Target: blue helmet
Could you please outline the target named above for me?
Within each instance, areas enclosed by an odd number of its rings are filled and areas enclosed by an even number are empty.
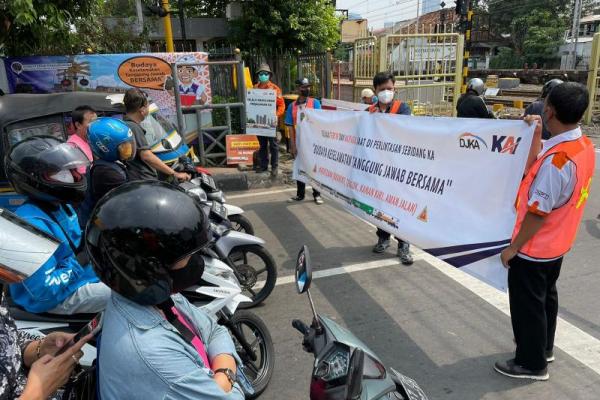
[[[102,117],[91,123],[88,128],[88,141],[94,154],[100,159],[111,162],[120,161],[127,161],[134,158],[136,151],[135,138],[130,128],[122,121],[114,118]]]

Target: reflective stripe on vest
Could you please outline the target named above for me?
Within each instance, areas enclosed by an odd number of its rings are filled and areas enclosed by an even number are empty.
[[[584,211],[584,205],[587,199],[595,166],[595,154],[592,142],[587,137],[583,136],[577,140],[560,143],[552,148],[534,163],[521,183],[516,203],[517,215],[517,221],[513,233],[513,241],[518,233],[529,208],[529,192],[539,170],[546,158],[559,153],[563,154],[567,159],[575,164],[576,177],[577,181],[571,198],[563,205],[553,210],[546,216],[542,228],[518,251],[528,257],[540,259],[552,259],[562,256],[570,250],[575,239]]]
[[[386,111],[386,113],[395,114],[397,114],[400,109],[402,102],[399,100],[394,100],[392,103],[391,108],[390,106],[389,111]],[[368,111],[371,113],[380,112],[380,109],[377,104],[376,104],[369,106]]]
[[[292,104],[292,113],[293,125],[295,126],[296,124],[298,108],[298,104],[295,100]],[[306,108],[314,108],[314,99],[309,97],[306,102]]]

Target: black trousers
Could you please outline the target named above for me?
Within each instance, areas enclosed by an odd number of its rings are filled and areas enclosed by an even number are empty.
[[[391,234],[379,228],[377,228],[376,234],[379,239],[388,240],[390,239],[391,235]],[[399,247],[404,244],[409,244],[396,236],[396,240],[398,241],[398,245]]]
[[[297,183],[297,197],[303,199],[305,196],[306,185],[305,183],[300,181],[296,181]],[[320,192],[319,192],[313,188],[313,198],[320,197]]]
[[[276,137],[257,136],[260,146],[259,152],[260,168],[264,170],[268,169],[269,161],[269,152],[271,156],[271,163],[272,169],[276,169],[278,166],[279,149]]]
[[[558,296],[556,283],[560,273],[562,258],[547,262],[537,262],[523,259],[518,256],[511,260],[508,275],[509,296],[512,326],[516,345],[515,364],[531,370],[541,370],[547,366],[545,351],[553,349],[558,309]]]

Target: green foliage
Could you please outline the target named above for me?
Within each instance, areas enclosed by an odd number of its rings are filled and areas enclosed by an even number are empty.
[[[104,53],[140,51],[147,37],[147,28],[140,32],[132,32],[126,28],[135,24],[115,24],[109,27],[105,23],[105,18],[112,16],[123,16],[136,11],[132,0],[0,0],[0,10],[2,21],[0,33],[0,54],[12,56],[43,55],[61,55],[78,54],[88,51]]]
[[[554,62],[558,59],[557,52],[559,47],[562,43],[566,26],[557,22],[548,11],[536,10],[527,16],[518,19],[512,24],[522,24],[528,27],[522,42],[522,53],[526,61],[530,64],[536,63],[541,66]]]
[[[490,59],[490,69],[513,69],[522,68],[524,62],[522,57],[516,56],[513,49],[507,47],[503,47],[499,49],[499,54]]]
[[[227,4],[230,0],[184,0],[183,5],[185,17],[196,17],[219,18],[224,18]],[[173,0],[171,8],[178,8],[178,2]]]
[[[332,48],[339,40],[339,18],[335,15],[335,11],[328,0],[314,0],[308,3],[304,0],[291,0],[274,2],[269,0],[257,0],[243,3],[243,16],[230,22],[230,33],[232,41],[242,48],[252,48],[309,49],[315,51],[322,51],[328,48]]]

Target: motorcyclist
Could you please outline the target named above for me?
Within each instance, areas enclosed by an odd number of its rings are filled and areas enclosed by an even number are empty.
[[[83,339],[69,348],[61,355],[55,354],[72,340],[74,335],[62,332],[53,332],[43,338],[31,339],[31,334],[17,329],[15,322],[10,315],[4,301],[4,291],[0,289],[2,299],[0,306],[0,399],[17,399],[24,400],[47,399],[60,399],[61,395],[57,391],[67,380],[82,354],[80,350],[89,337]],[[40,231],[34,226],[6,210],[0,209],[0,287],[4,284],[20,282],[25,279],[50,257],[59,245],[58,240]],[[32,246],[36,248],[36,252],[31,251]]]
[[[100,387],[101,398],[107,400],[128,398],[145,399],[244,399],[242,390],[237,380],[239,359],[228,331],[203,311],[189,303],[179,292],[200,282],[205,264],[197,252],[208,244],[208,220],[199,203],[181,189],[161,181],[136,181],[124,184],[100,199],[91,216],[86,233],[86,242],[92,263],[98,275],[113,291],[104,314],[102,340],[99,351]],[[133,386],[131,382],[144,382]]]
[[[71,204],[82,201],[87,187],[86,178],[77,171],[79,167],[88,165],[89,161],[81,150],[52,136],[29,137],[13,146],[5,159],[5,169],[9,180],[16,192],[27,197],[26,202],[16,210],[16,214],[41,230],[59,239],[61,244],[49,260],[24,281],[10,286],[11,295],[16,304],[33,313],[49,312],[58,314],[93,313],[103,310],[110,295],[110,289],[99,281],[87,260],[86,254],[81,243],[81,231],[76,214]]]
[[[544,84],[541,95],[539,99],[532,103],[525,109],[524,116],[531,115],[538,115],[542,116],[545,102],[545,100],[553,88],[563,83],[563,81],[559,79],[552,79]],[[546,140],[550,138],[551,136],[550,132],[547,130],[546,125],[542,119],[543,124],[542,129],[542,139]]]
[[[463,118],[495,118],[494,114],[490,111],[488,109],[482,97],[485,91],[485,84],[480,78],[472,78],[467,85],[466,92],[458,99],[457,106],[457,116]]]
[[[88,185],[84,200],[78,210],[80,227],[84,228],[93,209],[98,200],[108,192],[129,180],[129,175],[125,162],[132,160],[136,153],[136,143],[131,129],[119,119],[105,117],[97,120],[90,124],[88,131],[88,136],[95,159],[87,171],[87,176]]]

